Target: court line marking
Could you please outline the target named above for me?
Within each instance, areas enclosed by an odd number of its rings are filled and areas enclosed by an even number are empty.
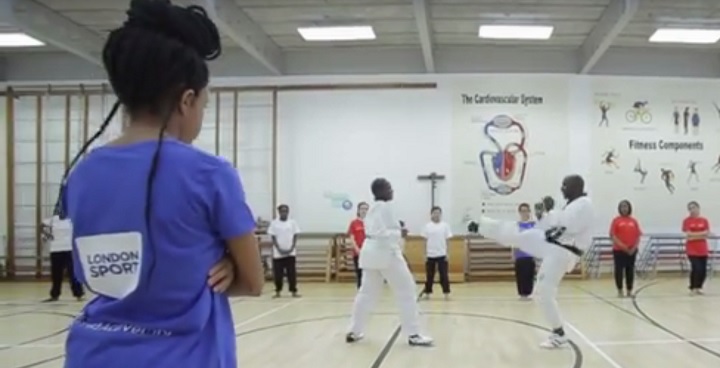
[[[0,301],[0,309],[3,307],[40,307],[40,308],[53,306],[64,307],[82,307],[84,303],[72,301],[61,301],[50,303],[45,303],[38,301],[18,299],[20,300]],[[462,301],[469,300],[507,300],[509,301],[518,300],[516,296],[494,294],[496,295],[474,296],[453,296],[452,300]],[[698,297],[683,295],[679,295],[676,293],[659,293],[651,295],[646,295],[642,299],[660,299],[683,300],[694,300]],[[306,296],[302,300],[311,301],[352,301],[355,295],[348,295],[347,297],[327,296]],[[275,301],[273,300],[264,298],[248,297],[231,298],[231,303],[235,304],[239,302],[246,303],[267,303]],[[575,294],[560,294],[557,299],[560,300],[579,300],[592,299],[594,297]],[[706,293],[702,299],[716,299],[720,298],[720,294],[716,293]],[[575,286],[576,289],[581,289],[586,292],[593,292],[595,291]],[[7,312],[15,312],[11,310]]]
[[[462,298],[452,297],[449,301],[439,299],[423,300],[419,302],[424,305],[443,305],[454,302],[474,304],[505,304],[509,303],[514,304],[527,304],[529,301],[522,301],[515,297],[501,298]],[[303,297],[304,304],[352,304],[355,298],[327,297],[321,298],[307,297]],[[588,296],[579,298],[559,298],[558,301],[567,304],[577,305],[590,303],[599,299],[597,298]],[[675,298],[662,298],[665,300],[675,302],[688,302],[695,299],[691,297],[677,297]],[[263,305],[274,304],[272,301],[257,301],[254,305]],[[390,301],[392,297],[381,297],[378,302]],[[653,300],[659,300],[661,299],[646,298]]]
[[[566,326],[571,330],[587,344],[591,348],[597,353],[612,366],[615,368],[623,368],[623,366],[618,363],[613,359],[606,353],[595,343],[591,340],[583,333],[577,328],[569,322],[565,322]]]
[[[697,348],[720,359],[720,353],[705,346],[691,340],[680,334],[660,323],[653,318],[640,307],[639,302],[639,296],[641,292],[659,284],[659,282],[644,285],[635,291],[632,297],[632,304],[636,311],[645,319],[657,328],[666,332],[686,342],[692,346]]]
[[[467,317],[493,320],[518,324],[547,332],[551,332],[551,330],[545,327],[527,321],[494,315],[470,313],[439,311],[425,311],[424,315]],[[351,315],[328,315],[320,317],[296,320],[258,327],[247,331],[236,333],[236,338],[247,336],[251,334],[289,326],[300,325],[306,323],[340,319],[346,319],[351,317]],[[569,344],[575,358],[572,368],[582,368],[584,360],[582,351],[576,342],[570,339]],[[397,312],[383,312],[371,314],[374,316],[397,316]]]
[[[256,321],[287,308],[290,306],[295,304],[301,301],[301,299],[297,299],[292,301],[271,309],[235,324],[233,327],[238,328]]]
[[[0,348],[4,348],[9,349],[9,348],[18,349],[22,349],[43,348],[57,348],[64,347],[64,344],[26,344],[22,345],[12,344],[0,344]]]
[[[685,344],[689,342],[703,343],[711,343],[720,342],[720,338],[696,338],[692,339],[682,340],[676,338],[674,339],[655,339],[649,340],[619,340],[601,341],[595,342],[596,345],[601,346],[613,346],[636,345],[662,345],[681,344]]]

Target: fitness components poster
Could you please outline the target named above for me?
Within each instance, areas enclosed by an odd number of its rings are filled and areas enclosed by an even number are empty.
[[[523,202],[533,204],[546,195],[551,195],[560,203],[560,184],[568,166],[568,126],[567,122],[568,78],[560,76],[532,76],[510,77],[490,76],[459,82],[454,87],[452,148],[453,217],[454,227],[463,227],[469,221],[483,215],[506,219],[517,219],[517,206]]]
[[[720,224],[720,209],[714,199],[720,191],[720,93],[716,82],[695,80],[657,80],[641,78],[597,78],[592,81],[592,107],[589,111],[588,123],[592,125],[592,193],[599,221],[608,224],[617,213],[617,203],[625,198],[632,202],[634,214],[646,232],[679,233],[683,218],[687,215],[686,206],[689,201],[698,201],[705,216],[713,223]]]

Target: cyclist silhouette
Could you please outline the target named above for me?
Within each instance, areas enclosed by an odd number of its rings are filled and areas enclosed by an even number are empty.
[[[643,109],[645,108],[648,103],[648,101],[637,101],[633,104],[633,108],[638,110]]]
[[[639,120],[643,123],[647,124],[652,121],[652,116],[649,110],[647,109],[648,101],[637,101],[633,103],[633,104],[631,109],[627,111],[625,116],[627,122],[633,123]]]

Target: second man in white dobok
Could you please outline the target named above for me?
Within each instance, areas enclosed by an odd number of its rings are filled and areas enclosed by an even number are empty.
[[[402,249],[402,227],[392,208],[393,191],[390,184],[387,180],[380,178],[373,181],[371,188],[375,200],[365,218],[366,239],[360,252],[359,265],[363,270],[362,283],[354,302],[350,330],[346,336],[346,342],[351,343],[362,339],[367,322],[383,288],[383,282],[385,279],[394,293],[400,312],[401,328],[403,333],[407,336],[409,344],[415,346],[427,346],[432,345],[433,340],[421,334],[420,315],[417,301],[415,281],[403,256]]]

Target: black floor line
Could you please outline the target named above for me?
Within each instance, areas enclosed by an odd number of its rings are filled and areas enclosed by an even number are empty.
[[[401,325],[398,325],[391,336],[386,343],[372,364],[370,368],[379,368],[382,364],[397,340],[400,334],[401,330]],[[420,302],[419,301],[423,294],[422,290],[416,298],[416,302]]]
[[[631,310],[617,304],[607,298],[597,294],[593,292],[578,286],[573,286],[578,290],[591,296],[597,300],[626,314],[638,320],[655,327],[652,323],[640,315],[635,313]]]
[[[379,368],[382,364],[386,358],[399,336],[402,328],[398,326],[393,333],[390,338],[385,345],[378,355],[373,363],[372,362],[371,368]]]
[[[23,341],[16,344],[9,345],[0,347],[0,351],[8,350],[14,348],[30,344],[60,335],[68,331],[70,329],[67,327],[45,335],[41,336],[28,340]],[[67,316],[71,318],[75,318],[75,315],[60,312],[42,311],[34,311],[25,313],[23,314],[30,315],[47,314],[52,315],[56,315]]]
[[[33,368],[44,364],[47,363],[61,359],[65,356],[64,354],[62,355],[56,356],[44,359],[44,360],[39,361],[20,366],[14,368]]]
[[[543,327],[526,321],[509,318],[490,315],[470,313],[436,312],[424,312],[423,314],[427,315],[462,316],[466,317],[483,318],[515,323],[548,332],[552,332],[548,329]],[[266,331],[271,329],[312,322],[351,317],[348,315],[332,315],[308,319],[292,321],[266,326],[259,327],[255,329],[244,331],[236,334],[236,337],[244,336],[259,332]],[[400,334],[401,328],[398,326],[389,340],[374,362],[372,367],[380,367],[386,357]],[[575,357],[572,368],[583,368],[584,357],[581,349],[574,341],[570,340],[569,343]],[[34,368],[44,364],[62,359],[66,356],[63,354],[57,356],[51,357],[38,361],[13,368]],[[72,318],[76,317],[69,313],[46,311],[36,311],[35,314],[52,314],[66,316]],[[395,313],[378,313],[375,315],[395,315]],[[52,336],[53,334],[35,339],[37,340]]]
[[[690,345],[716,357],[720,358],[720,353],[706,347],[683,336],[658,322],[642,309],[639,304],[638,299],[640,292],[660,283],[656,281],[643,285],[632,295],[631,300],[634,308],[637,314],[614,303],[606,298],[580,287],[575,286],[575,288],[620,311],[648,324]]]
[[[662,330],[671,335],[672,335],[696,348],[716,357],[720,359],[720,353],[696,342],[689,339],[666,327],[654,319],[647,313],[641,308],[638,302],[638,297],[642,291],[646,290],[652,286],[657,285],[657,282],[652,284],[648,284],[641,287],[633,294],[632,301],[634,307],[639,314],[649,322],[657,328]]]
[[[285,327],[308,323],[338,319],[347,319],[351,315],[344,314],[340,315],[328,315],[324,316],[278,323],[274,325],[268,325],[245,331],[236,334],[236,337],[246,336],[251,334]],[[423,315],[452,316],[458,316],[476,318],[481,318],[513,323],[529,327],[550,333],[550,329],[526,321],[492,315],[473,313],[451,312],[424,312]],[[570,340],[569,345],[573,352],[575,359],[572,368],[582,368],[584,359],[582,351],[574,341]],[[373,315],[395,316],[397,313],[387,312],[375,313]]]

